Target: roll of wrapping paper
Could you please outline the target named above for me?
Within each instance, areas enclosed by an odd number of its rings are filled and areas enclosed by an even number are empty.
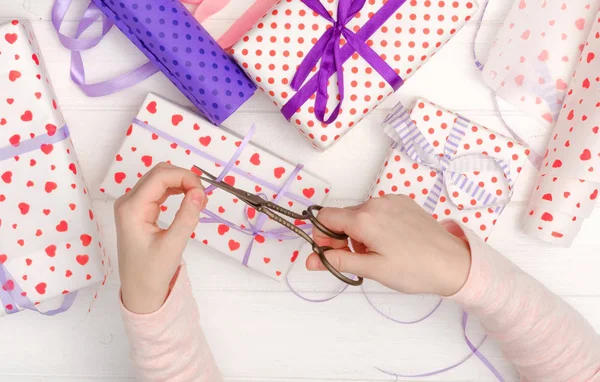
[[[122,0],[118,2],[111,0],[92,0],[102,11],[179,89],[212,123],[219,125],[254,94],[256,88],[244,73],[208,33],[194,18],[180,2],[167,0]]]
[[[560,114],[551,137],[539,178],[531,199],[525,221],[525,232],[534,237],[563,246],[570,246],[585,221],[592,213],[598,197],[600,184],[600,11],[593,21],[593,25],[587,41],[584,46]]]

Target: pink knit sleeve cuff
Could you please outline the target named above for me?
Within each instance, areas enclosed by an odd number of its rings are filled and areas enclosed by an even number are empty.
[[[189,310],[186,304],[192,297],[191,288],[185,265],[181,265],[171,284],[171,289],[169,295],[162,306],[157,311],[147,314],[139,314],[129,311],[123,304],[121,296],[119,295],[122,316],[127,331],[133,334],[135,338],[142,340],[145,338],[156,338],[157,333],[166,329],[180,317],[184,310]]]
[[[493,256],[493,250],[480,238],[471,231],[461,226],[457,223],[453,221],[445,221],[442,224],[447,231],[464,240],[469,244],[471,255],[471,266],[465,284],[454,295],[446,297],[455,301],[464,307],[477,306],[480,302],[486,288],[486,281],[489,280],[490,272],[490,265],[487,258],[489,256]]]

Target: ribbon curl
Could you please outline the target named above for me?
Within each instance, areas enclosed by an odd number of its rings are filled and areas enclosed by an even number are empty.
[[[335,121],[339,115],[344,98],[344,87],[343,64],[356,51],[366,62],[370,64],[395,91],[403,84],[403,80],[390,65],[373,50],[365,41],[385,23],[406,0],[389,0],[356,34],[345,26],[364,8],[366,0],[339,0],[337,15],[337,20],[333,18],[319,0],[302,0],[303,3],[317,14],[331,22],[333,26],[328,28],[306,56],[299,66],[290,84],[293,90],[297,92],[282,109],[283,115],[289,120],[297,110],[316,90],[315,111],[315,117],[321,122],[329,124]],[[339,101],[329,118],[325,119],[329,97],[328,88],[329,78],[336,73],[339,92]],[[320,59],[321,63],[317,74],[303,86],[310,73]],[[342,35],[348,43],[342,47]]]

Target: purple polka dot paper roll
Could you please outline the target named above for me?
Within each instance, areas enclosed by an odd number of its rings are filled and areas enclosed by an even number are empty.
[[[178,0],[92,0],[126,36],[159,68],[200,111],[208,119],[216,125],[220,124],[254,94],[256,87],[238,66]]]

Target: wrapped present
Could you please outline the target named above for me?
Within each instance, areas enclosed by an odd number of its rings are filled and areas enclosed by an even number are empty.
[[[530,151],[509,138],[496,133],[459,115],[455,114],[425,100],[418,100],[415,107],[410,113],[399,103],[385,120],[384,130],[395,141],[372,189],[371,196],[382,196],[386,194],[405,194],[411,197],[437,220],[453,219],[464,224],[484,239],[488,238],[503,208],[510,200],[513,188],[521,169]]]
[[[66,310],[72,302],[76,291],[106,280],[109,262],[101,243],[99,229],[95,221],[91,203],[69,135],[69,130],[60,112],[37,44],[29,24],[15,20],[0,27],[0,87],[2,94],[0,105],[0,217],[0,299],[2,303],[1,315],[13,313],[25,308],[37,310],[37,304],[58,308],[46,313],[51,314]]]
[[[592,213],[596,204],[600,187],[600,76],[600,11],[594,18],[590,34],[578,62],[575,74],[571,81],[563,107],[553,131],[540,174],[539,179],[529,203],[528,213],[525,218],[525,232],[532,236],[558,245],[569,246],[577,235],[583,223]]]
[[[71,65],[72,77],[87,94],[94,96],[109,94],[115,91],[132,85],[154,73],[158,67],[209,121],[217,125],[227,118],[255,93],[256,87],[231,58],[203,28],[179,1],[161,0],[125,0],[117,2],[106,0],[93,0],[93,4],[87,10],[79,25],[76,39],[72,39],[58,33],[63,45],[73,50],[74,58]],[[85,83],[85,73],[79,51],[91,48],[98,44],[101,39],[80,39],[81,34],[101,16],[98,7],[104,15],[103,35],[109,32],[112,22],[147,56],[150,62],[133,72],[105,83],[89,85]],[[58,31],[72,0],[56,0],[52,15],[54,24]]]
[[[258,193],[267,199],[289,208],[303,211],[310,205],[323,203],[329,190],[329,184],[296,166],[249,142],[250,134],[242,139],[224,129],[212,126],[207,121],[185,109],[150,93],[127,132],[125,139],[101,186],[101,191],[115,198],[121,196],[134,186],[140,177],[160,161],[168,161],[177,166],[190,169],[195,165],[215,175],[219,175],[219,179],[239,188]],[[283,279],[298,255],[298,251],[304,243],[302,239],[247,206],[229,193],[218,189],[208,192],[209,202],[192,237],[199,241],[264,274],[278,280]],[[181,197],[170,197],[162,207],[159,222],[166,227],[171,223],[181,202]],[[311,228],[303,221],[294,221],[295,225]]]
[[[595,16],[600,8],[600,0],[575,0],[567,2],[557,2],[537,0],[515,0],[493,44],[483,70],[483,81],[503,99],[532,118],[545,127],[548,133],[557,120],[572,75]]]
[[[468,21],[477,8],[477,3],[472,0],[445,1],[363,0],[355,1],[287,0],[279,2],[234,48],[234,57],[259,87],[265,91],[282,112],[317,149],[323,150],[329,147],[404,83]]]

